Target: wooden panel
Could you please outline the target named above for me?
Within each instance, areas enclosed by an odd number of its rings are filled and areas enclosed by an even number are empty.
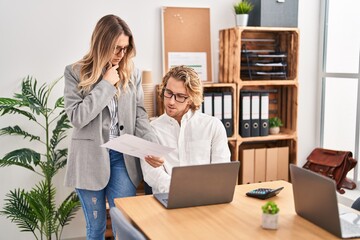
[[[265,181],[266,169],[266,148],[261,148],[259,149],[255,149],[255,163],[254,178],[254,182],[263,182]]]
[[[267,148],[266,153],[266,181],[272,181],[277,179],[277,171],[278,165],[277,167],[278,159],[278,148]]]
[[[241,178],[240,176],[241,183],[245,184],[246,183],[253,183],[254,181],[254,161],[255,153],[254,149],[245,149],[242,151],[241,170]]]
[[[283,180],[288,181],[289,179],[289,147],[279,147],[278,150],[278,155],[277,174],[277,180]]]

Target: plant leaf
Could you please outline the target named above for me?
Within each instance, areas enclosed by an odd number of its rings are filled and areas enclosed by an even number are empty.
[[[41,85],[39,89],[37,89],[37,80],[29,76],[23,80],[22,85],[22,93],[20,94],[15,94],[15,98],[20,99],[22,100],[23,104],[23,105],[28,107],[39,116],[40,113],[44,115],[50,110],[46,108],[47,96],[47,91],[48,93],[47,87],[45,84]]]
[[[22,101],[16,99],[6,98],[0,98],[0,116],[7,114],[20,114],[25,116],[31,120],[37,121],[36,120],[35,116],[31,113],[20,109],[21,106],[22,108]]]
[[[80,209],[81,205],[78,197],[75,191],[74,191],[63,201],[58,210],[58,219],[61,226],[64,227],[64,226],[69,224],[69,223],[75,216],[76,212]]]
[[[28,203],[29,201],[29,206],[38,220],[41,226],[42,226],[41,231],[46,237],[46,239],[50,239],[52,233],[55,233],[55,223],[56,211],[55,200],[56,190],[54,186],[50,184],[45,181],[42,181],[34,187],[29,193],[27,197]]]
[[[32,232],[36,237],[35,230],[37,229],[37,225],[38,221],[36,217],[33,213],[31,209],[27,200],[27,195],[23,189],[15,189],[14,191],[10,191],[10,193],[6,194],[6,198],[4,200],[4,206],[2,211],[0,211],[0,214],[5,216],[17,225],[21,230],[21,232]]]
[[[40,140],[40,138],[41,137],[30,134],[27,132],[23,130],[17,125],[13,127],[7,127],[0,129],[0,136],[3,135],[16,135],[23,136],[25,138],[30,138],[30,141],[36,140]]]
[[[18,149],[8,153],[2,158],[4,159],[0,159],[0,167],[2,167],[14,165],[23,167],[35,172],[35,170],[32,166],[32,165],[37,166],[39,163],[41,158],[40,154],[33,150],[26,148],[21,148],[23,149]]]
[[[69,120],[67,116],[64,112],[61,112],[60,115],[61,116],[57,123],[57,124],[53,132],[52,138],[50,140],[51,148],[54,149],[55,149],[58,144],[66,137],[66,130],[71,128],[71,126]]]

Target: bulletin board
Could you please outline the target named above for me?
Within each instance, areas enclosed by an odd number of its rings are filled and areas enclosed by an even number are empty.
[[[198,72],[201,79],[206,82],[212,82],[212,72],[210,26],[210,8],[190,8],[168,7],[162,7],[162,23],[163,45],[163,68],[164,74],[169,70],[171,66],[180,64],[191,66]],[[205,63],[202,66],[201,63]]]

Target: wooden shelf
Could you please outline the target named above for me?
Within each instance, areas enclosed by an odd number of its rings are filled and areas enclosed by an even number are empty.
[[[219,65],[219,82],[225,83],[228,82],[237,82],[235,83],[245,82],[250,80],[247,76],[240,74],[248,69],[247,64],[241,64],[245,62],[243,51],[256,51],[263,54],[277,52],[286,53],[286,78],[276,79],[274,80],[292,81],[296,81],[298,73],[298,58],[299,30],[296,28],[283,28],[261,27],[237,27],[228,29],[220,30],[219,35],[220,43],[219,50],[220,54]],[[258,70],[264,69],[269,70],[265,67],[257,67]],[[272,79],[268,79],[264,81],[273,81],[274,75]],[[250,43],[258,41],[258,45]]]
[[[237,129],[236,140],[229,139],[229,144],[232,155],[232,160],[243,161],[242,151],[250,149],[288,148],[288,160],[279,160],[282,164],[286,163],[288,164],[297,162],[297,123],[298,101],[298,60],[299,30],[296,28],[250,27],[237,27],[228,29],[220,30],[219,35],[220,40],[219,47],[220,54],[219,65],[219,83],[214,85],[220,86],[223,84],[236,83],[237,92],[235,125]],[[248,137],[242,137],[239,132],[240,127],[241,99],[241,91],[248,92],[269,92],[269,118],[274,117],[279,117],[283,123],[280,134],[275,135]],[[284,78],[279,77],[275,74],[280,67],[286,73]],[[262,77],[252,75],[253,71],[264,72]],[[287,169],[289,166],[278,166],[283,169]],[[256,171],[256,160],[254,160],[255,173],[258,169]],[[243,176],[243,172],[240,172],[240,176]]]

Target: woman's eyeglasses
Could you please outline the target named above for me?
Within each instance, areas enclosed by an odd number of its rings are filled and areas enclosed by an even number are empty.
[[[121,51],[121,53],[126,54],[128,47],[128,46],[123,47],[119,46],[116,46],[114,49],[113,54],[118,55]]]

